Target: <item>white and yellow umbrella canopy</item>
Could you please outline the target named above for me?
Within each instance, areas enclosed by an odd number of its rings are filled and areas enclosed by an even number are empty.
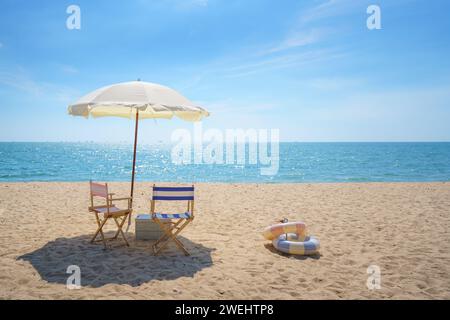
[[[203,108],[196,105],[173,89],[157,84],[138,81],[131,81],[103,87],[92,92],[82,97],[76,102],[68,107],[69,114],[76,116],[82,116],[88,118],[89,116],[96,117],[114,116],[133,119],[136,115],[137,110],[139,110],[139,119],[157,118],[170,119],[175,116],[187,121],[198,121],[205,117],[209,116],[209,112]]]

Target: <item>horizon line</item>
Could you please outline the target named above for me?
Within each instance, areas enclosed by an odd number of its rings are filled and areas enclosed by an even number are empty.
[[[318,140],[304,141],[306,140],[301,141],[295,140],[297,141],[279,141],[279,143],[450,143],[450,140],[358,140],[326,140],[322,141]],[[38,141],[16,140],[18,141],[10,140],[0,140],[0,143],[82,143],[115,144],[128,144],[132,145],[133,142],[118,141],[114,142],[108,141],[91,141],[87,140],[79,141],[63,141],[65,140],[57,141],[50,141],[46,140]],[[155,144],[171,144],[166,142],[143,142],[138,144],[144,145]],[[248,141],[244,142],[248,144]]]

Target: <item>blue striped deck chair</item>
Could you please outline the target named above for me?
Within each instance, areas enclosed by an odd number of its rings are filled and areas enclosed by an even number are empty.
[[[164,233],[155,243],[153,247],[154,254],[157,255],[168,243],[171,239],[176,244],[179,249],[183,251],[185,255],[189,256],[189,253],[182,243],[176,238],[180,233],[194,218],[194,186],[186,187],[158,187],[153,184],[153,191],[150,203],[150,211],[153,221],[158,224],[161,229]],[[187,210],[182,213],[160,213],[155,210],[157,200],[158,201],[187,201]],[[165,222],[170,219],[170,223]]]

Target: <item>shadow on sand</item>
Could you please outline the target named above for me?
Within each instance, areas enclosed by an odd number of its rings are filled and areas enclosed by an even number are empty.
[[[154,256],[151,247],[152,241],[130,241],[130,247],[122,246],[115,246],[105,251],[102,244],[89,244],[90,235],[70,238],[59,238],[32,252],[19,257],[16,259],[27,261],[36,269],[42,279],[50,283],[66,284],[67,279],[72,274],[66,273],[68,266],[73,265],[79,266],[81,271],[81,286],[99,287],[109,284],[126,284],[132,286],[138,286],[152,280],[172,280],[181,277],[191,277],[202,269],[212,266],[212,260],[211,253],[214,249],[192,242],[188,238],[178,237],[190,252],[192,256],[186,256],[171,242],[158,256]],[[134,235],[128,233],[127,238],[132,239]]]
[[[265,245],[264,243],[265,248],[271,252],[271,253],[280,255],[281,256],[288,258],[291,258],[301,260],[312,259],[316,260],[320,259],[321,255],[322,254],[318,253],[313,255],[304,255],[306,256],[299,255],[287,254],[279,251],[275,248],[274,248],[272,244],[270,244],[266,243]]]

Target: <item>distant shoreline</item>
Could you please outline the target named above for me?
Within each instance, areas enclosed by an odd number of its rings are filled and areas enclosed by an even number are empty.
[[[194,182],[190,181],[182,182],[158,181],[135,181],[137,185],[192,185],[190,184],[199,185],[224,186],[239,186],[243,185],[252,186],[263,186],[268,185],[279,186],[283,185],[288,186],[305,186],[309,185],[314,186],[338,186],[340,185],[345,186],[362,185],[360,186],[369,185],[386,185],[384,184],[393,185],[435,185],[450,184],[450,180],[446,181],[408,181],[404,182],[400,181],[388,182],[390,181],[376,182],[203,182]],[[89,180],[84,181],[0,181],[0,187],[10,185],[28,185],[35,184],[44,185],[71,184],[75,185],[88,184]],[[100,180],[102,179],[94,181],[103,182],[107,182],[112,185],[116,184],[119,185],[125,185],[130,184],[130,181],[122,181]]]
[[[450,140],[435,140],[431,141],[425,140],[418,140],[404,141],[400,140],[396,141],[379,141],[373,140],[375,141],[280,141],[280,143],[287,144],[296,143],[303,144],[372,144],[387,143],[385,144],[393,143],[391,144],[414,143],[450,143]],[[0,141],[0,144],[5,143],[41,143],[64,144],[96,144],[119,145],[132,145],[131,139],[129,142],[121,141],[123,142],[95,141]],[[168,143],[154,142],[140,142],[140,145],[169,145]]]

